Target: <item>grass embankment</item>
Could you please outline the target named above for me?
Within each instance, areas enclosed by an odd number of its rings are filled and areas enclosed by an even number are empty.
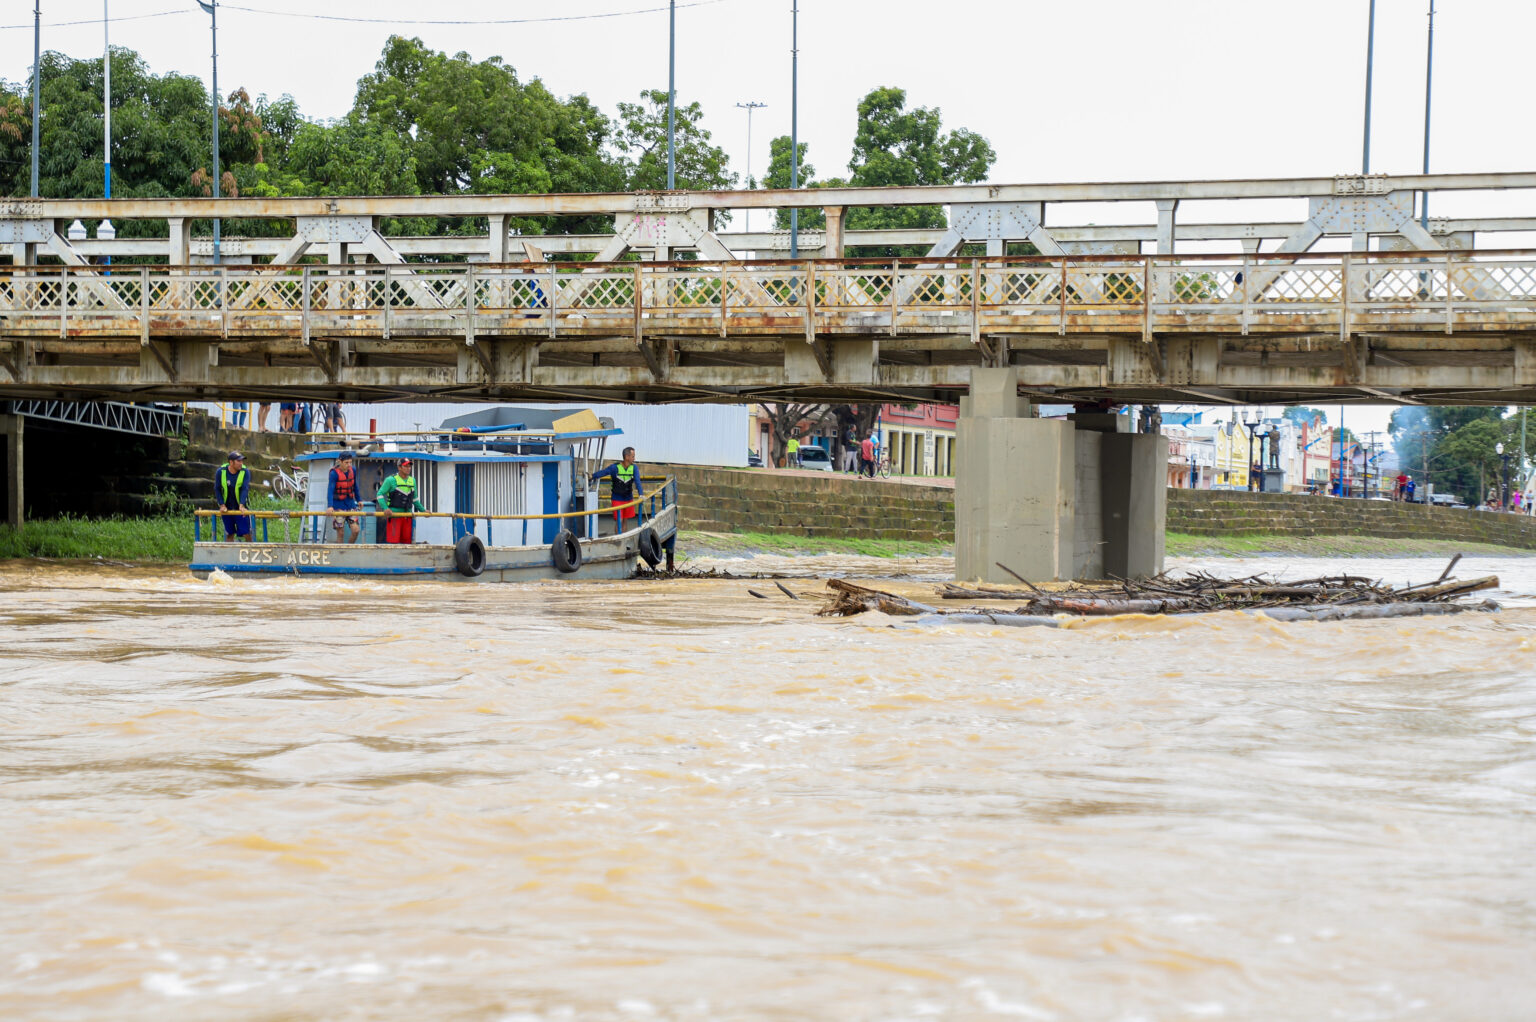
[[[1536,551],[1484,543],[1442,540],[1357,536],[1353,535],[1304,536],[1265,534],[1213,537],[1168,532],[1164,551],[1170,556],[1227,556],[1232,557],[1274,555],[1318,557],[1369,557],[1450,556],[1456,553],[1510,556],[1533,556]]]
[[[756,553],[783,555],[843,554],[876,557],[897,557],[942,556],[953,553],[953,545],[949,543],[835,537],[814,538],[791,534],[774,534],[754,532],[734,533],[713,533],[684,530],[679,533],[677,544],[679,552],[691,557],[746,555]]]
[[[181,507],[155,517],[92,519],[72,516],[30,521],[19,531],[0,523],[0,558],[102,559],[120,561],[186,563],[191,560],[193,539],[193,518],[190,507]],[[300,504],[259,495],[252,498],[255,510],[300,510]],[[203,519],[202,538],[221,538],[221,526],[217,519]],[[261,524],[255,522],[258,538]]]

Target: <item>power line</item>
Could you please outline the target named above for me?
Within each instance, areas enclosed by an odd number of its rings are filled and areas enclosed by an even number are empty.
[[[114,23],[188,14],[190,10],[177,9],[143,14],[111,17],[109,20]],[[54,28],[87,25],[100,25],[104,20],[100,17],[62,22],[44,22],[43,27]],[[0,30],[30,29],[34,27],[31,23],[19,25],[0,25]]]
[[[444,26],[512,25],[608,19],[664,12],[668,7],[653,7],[641,9],[565,15],[477,20],[465,19],[412,19],[354,16],[271,10],[228,4],[220,4],[225,9],[267,16],[366,24]],[[176,9],[135,15],[114,16],[107,20],[118,23],[194,13],[189,9]],[[55,28],[102,24],[103,19],[98,17],[86,19],[58,22],[44,22],[42,27]],[[676,6],[682,8],[716,5],[728,0],[691,0]],[[0,26],[0,31],[34,28],[31,23]]]
[[[224,4],[225,9],[264,15],[352,23],[396,25],[457,26],[507,25],[598,20],[668,11],[669,7],[656,7],[632,10],[552,16],[477,20],[463,19],[411,19],[368,17],[268,10],[229,4]],[[726,0],[692,0],[692,2],[676,4],[678,8],[705,6],[721,3]]]

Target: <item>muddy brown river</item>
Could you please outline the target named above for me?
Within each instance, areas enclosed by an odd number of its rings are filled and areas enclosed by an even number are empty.
[[[824,621],[761,582],[715,580],[486,586],[290,580],[194,580],[179,571],[12,563],[0,569],[0,1018],[24,1020],[484,1020],[488,1022],[623,1020],[1526,1020],[1536,1006],[1536,559],[1471,557],[1457,575],[1501,574],[1503,614],[1289,625],[1238,614],[1083,621],[1064,628],[918,627],[880,616]],[[1400,581],[1434,579],[1444,561],[1263,559],[1198,562],[1224,574],[1272,571],[1295,578],[1341,568]],[[948,561],[765,560],[768,569],[945,578]]]

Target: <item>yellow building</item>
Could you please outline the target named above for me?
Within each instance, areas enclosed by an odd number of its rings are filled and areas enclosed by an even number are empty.
[[[1241,426],[1230,421],[1218,422],[1189,428],[1194,435],[1211,437],[1215,444],[1215,459],[1212,487],[1222,489],[1247,489],[1249,484],[1249,439],[1247,431]]]

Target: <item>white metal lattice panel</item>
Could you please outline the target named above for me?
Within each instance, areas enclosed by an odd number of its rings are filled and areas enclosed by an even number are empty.
[[[526,463],[475,463],[474,470],[473,512],[477,514],[525,514],[525,490],[523,477]]]

